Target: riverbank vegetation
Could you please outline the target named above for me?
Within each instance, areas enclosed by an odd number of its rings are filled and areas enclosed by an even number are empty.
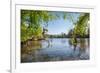
[[[72,38],[72,41],[75,41],[76,38],[89,38],[89,29],[90,31],[89,24],[89,13],[80,13],[80,15],[75,23],[72,16],[69,12],[69,14],[66,12],[62,12],[62,15],[59,15],[59,12],[54,13],[56,12],[45,11],[41,11],[29,10],[21,10],[21,18],[20,16],[21,20],[21,31],[20,29],[21,33],[21,42],[24,42],[28,40],[42,40],[46,38]],[[58,19],[61,18],[62,18],[66,20],[72,20],[74,28],[73,26],[73,29],[70,29],[67,35],[65,32],[57,35],[48,34],[47,32],[48,32],[47,26],[48,28],[48,22],[51,21]],[[71,18],[66,18],[69,17]],[[58,28],[57,30],[59,30]]]
[[[81,14],[78,20],[75,24],[75,27],[71,30],[70,30],[69,34],[72,38],[70,40],[71,44],[76,45],[77,45],[77,39],[75,38],[89,38],[90,37],[89,34],[90,36],[89,32],[90,28],[89,27],[89,23],[90,19],[89,16],[90,18],[89,13],[83,13],[85,14]]]
[[[33,39],[36,40],[42,38],[43,38],[43,32],[44,34],[43,28],[41,24],[44,22],[44,26],[46,27],[47,26],[47,22],[51,20],[55,19],[57,18],[53,15],[51,15],[46,11],[41,11],[27,10],[21,10],[21,42],[23,42],[29,39]]]

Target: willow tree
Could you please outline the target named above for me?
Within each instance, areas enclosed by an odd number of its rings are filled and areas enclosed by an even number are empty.
[[[75,38],[79,37],[81,38],[82,37],[86,37],[87,34],[89,37],[89,16],[90,18],[89,13],[83,13],[81,14],[80,15],[77,21],[74,25],[74,27],[72,33],[71,43],[75,46],[77,45],[77,39]]]
[[[50,21],[55,19],[58,17],[56,15],[47,11],[42,11],[28,10],[21,10],[21,41],[26,41],[27,39],[38,38],[44,36],[42,35],[43,29],[42,31],[43,27],[42,29],[43,25],[40,24],[44,24],[44,28],[48,26],[48,21]]]
[[[73,14],[75,13],[68,13],[67,15],[67,19],[71,20],[71,21],[74,26],[74,28],[70,30],[73,32],[73,37],[77,35],[84,36],[87,32],[89,29],[89,22],[88,24],[89,20],[89,13],[77,13],[79,14],[79,18],[78,16],[76,20],[75,21],[75,16]]]
[[[89,16],[90,18],[89,13],[84,13],[80,15],[79,19],[76,24],[74,28],[74,34],[76,35],[80,35],[78,36],[83,37],[88,34],[89,36]]]

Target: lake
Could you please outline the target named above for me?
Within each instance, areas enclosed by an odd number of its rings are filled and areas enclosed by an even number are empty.
[[[41,62],[56,61],[67,61],[82,60],[89,60],[90,51],[88,50],[90,50],[89,47],[89,38],[80,38],[76,39],[78,40],[77,46],[76,47],[71,44],[70,45],[69,38],[53,38],[51,39],[46,40],[34,41],[29,41],[23,45],[21,45],[21,63],[25,63],[36,62]]]

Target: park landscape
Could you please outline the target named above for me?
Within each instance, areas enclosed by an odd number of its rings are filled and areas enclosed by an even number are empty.
[[[21,58],[21,63],[25,63],[42,62],[48,62],[53,61],[51,62],[60,61],[72,61],[85,60],[89,60],[90,56],[90,43],[89,45],[90,31],[90,13],[80,12],[73,12],[57,11],[53,11],[35,10],[26,10],[22,9],[21,11],[20,9],[20,21],[21,19],[20,26],[21,26],[20,31],[21,35],[20,36],[20,43],[21,45],[20,50],[21,55],[20,60]]]

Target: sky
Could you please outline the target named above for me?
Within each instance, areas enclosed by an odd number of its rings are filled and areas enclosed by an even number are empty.
[[[68,18],[64,19],[63,18],[59,18],[59,19],[51,21],[48,22],[48,34],[59,34],[64,33],[68,34],[68,33],[74,26],[73,22],[69,19]],[[77,13],[73,12],[74,13],[70,12],[66,12],[72,15],[70,16],[73,16],[74,23],[75,22],[77,21],[80,14],[81,13]],[[62,15],[62,13],[61,11],[59,15]],[[57,12],[56,11],[56,13],[57,13]]]

